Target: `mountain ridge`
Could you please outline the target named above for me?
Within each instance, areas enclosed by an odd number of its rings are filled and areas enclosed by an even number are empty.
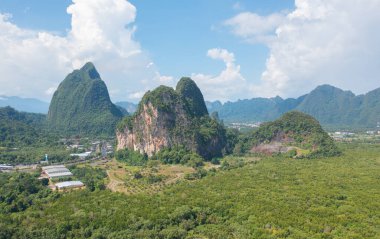
[[[26,112],[31,113],[38,113],[47,114],[48,112],[49,107],[49,103],[38,99],[32,98],[24,98],[16,96],[6,96],[0,95],[0,107],[4,107],[9,106],[13,108],[18,111]]]
[[[110,99],[107,87],[92,63],[88,61],[81,69],[75,70],[66,77],[60,84],[53,96],[49,109],[47,120],[49,128],[59,131],[71,134],[96,134],[113,135],[117,123],[124,115],[117,106],[112,103]]]
[[[300,111],[309,114],[317,119],[324,127],[361,128],[374,128],[380,120],[380,88],[375,89],[365,94],[356,95],[350,91],[346,91],[328,84],[324,84],[317,87],[309,93],[296,98],[290,98],[284,99],[280,97],[268,98],[256,98],[241,100],[219,104],[218,101],[214,102],[207,102],[209,112],[217,111],[220,118],[226,122],[264,122],[274,120],[287,112],[294,110]]]

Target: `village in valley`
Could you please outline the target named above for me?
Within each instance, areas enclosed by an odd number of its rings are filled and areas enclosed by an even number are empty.
[[[81,189],[85,188],[85,184],[79,180],[74,180],[77,179],[67,166],[80,165],[84,165],[88,163],[101,162],[106,162],[108,159],[113,157],[114,150],[113,148],[114,140],[111,138],[91,141],[89,138],[63,138],[58,141],[63,144],[67,151],[67,153],[70,157],[70,161],[63,162],[49,161],[49,151],[45,155],[41,155],[41,161],[31,164],[20,164],[16,165],[0,164],[0,171],[9,173],[16,172],[23,172],[40,173],[39,180],[44,180],[46,185],[53,190],[57,190],[61,191],[71,189]]]

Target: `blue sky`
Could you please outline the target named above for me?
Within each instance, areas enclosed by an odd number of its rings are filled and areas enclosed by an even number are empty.
[[[254,1],[218,0],[198,0],[186,1],[164,0],[157,1],[139,0],[131,0],[130,2],[137,7],[137,15],[135,23],[137,30],[134,38],[141,43],[142,48],[146,50],[163,74],[176,76],[189,75],[194,72],[216,73],[222,70],[224,64],[210,60],[206,56],[207,50],[215,47],[227,49],[235,54],[238,62],[242,67],[242,72],[245,76],[258,81],[262,72],[265,68],[265,60],[268,54],[268,49],[264,44],[251,45],[236,37],[226,30],[222,25],[223,21],[241,12],[250,11],[263,15],[286,10],[294,10],[294,0],[258,0]],[[23,28],[51,31],[65,36],[67,30],[70,29],[71,17],[66,11],[67,7],[71,4],[72,0],[61,0],[57,1],[45,0],[1,0],[0,5],[0,12],[12,13],[12,22]]]
[[[190,75],[194,72],[215,73],[221,71],[223,67],[223,63],[213,61],[206,57],[207,50],[211,48],[224,48],[234,53],[238,62],[242,67],[242,73],[248,77],[258,80],[265,66],[265,60],[269,51],[266,46],[261,44],[255,45],[251,45],[244,42],[227,31],[222,25],[223,21],[243,11],[253,11],[264,15],[283,10],[294,8],[294,2],[287,0],[264,0],[256,1],[212,0],[176,1],[171,0],[155,1],[140,1],[136,0],[131,2],[138,8],[136,22],[138,29],[136,33],[136,38],[141,42],[142,46],[148,50],[159,67],[163,74],[172,74],[177,76],[186,75]],[[233,6],[239,4],[239,9]]]
[[[303,0],[294,1],[290,0],[222,0],[198,0],[186,1],[164,0],[159,1],[131,0],[126,4],[124,0],[58,0],[1,0],[0,5],[0,30],[5,40],[0,39],[0,46],[8,50],[2,58],[10,59],[0,63],[0,73],[5,76],[9,87],[0,90],[0,95],[16,95],[39,98],[49,101],[53,92],[65,75],[89,60],[94,62],[107,85],[112,99],[138,101],[144,92],[161,84],[174,85],[181,76],[191,76],[197,82],[207,99],[227,101],[261,96],[272,97],[279,95],[283,97],[298,97],[320,84],[330,84],[361,93],[377,87],[375,74],[379,64],[357,59],[356,55],[371,60],[379,56],[377,50],[367,56],[367,50],[374,46],[380,34],[372,34],[372,40],[368,29],[377,25],[379,19],[376,13],[380,5],[373,0],[363,0],[373,7],[355,6],[354,0],[323,0],[319,1]],[[346,50],[353,41],[359,46],[354,50]],[[364,84],[357,84],[363,78],[367,79]],[[362,16],[368,16],[363,20],[358,20]],[[15,66],[19,61],[21,66]]]

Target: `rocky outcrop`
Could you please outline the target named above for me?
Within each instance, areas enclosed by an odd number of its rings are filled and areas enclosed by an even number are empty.
[[[191,151],[196,152],[205,158],[210,158],[220,156],[225,143],[225,132],[224,127],[214,120],[209,117],[207,111],[201,92],[194,82],[188,78],[184,78],[179,81],[177,90],[165,86],[161,86],[152,91],[147,92],[140,103],[137,112],[132,116],[126,117],[118,127],[116,135],[118,144],[117,145],[118,150],[126,148],[132,150],[152,156],[157,152],[164,148],[171,148],[175,146],[182,146]],[[186,91],[186,95],[181,93]]]
[[[298,149],[300,156],[309,157],[334,156],[339,155],[340,151],[335,144],[333,140],[323,129],[317,120],[311,116],[297,111],[293,111],[285,114],[280,118],[275,121],[262,124],[259,129],[255,131],[244,140],[247,144],[251,153],[263,153],[268,154],[289,152],[287,151]]]

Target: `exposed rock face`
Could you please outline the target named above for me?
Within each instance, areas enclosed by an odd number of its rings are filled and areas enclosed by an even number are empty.
[[[214,120],[209,117],[207,111],[201,92],[194,82],[188,78],[182,78],[178,84],[186,87],[180,87],[181,91],[176,91],[169,87],[161,86],[151,92],[147,92],[140,103],[137,111],[132,117],[126,117],[119,126],[116,134],[118,143],[117,148],[118,150],[126,148],[144,153],[150,156],[162,149],[181,145],[186,147],[187,149],[198,153],[205,158],[210,158],[221,155],[225,142],[225,132],[224,127]],[[190,90],[185,86],[189,86],[194,90],[195,94]],[[181,94],[186,91],[186,95]],[[190,96],[191,102],[188,101]]]
[[[89,134],[96,135],[100,134],[113,135],[115,127],[118,121],[123,117],[123,113],[111,102],[106,85],[101,79],[99,74],[92,63],[86,63],[81,69],[73,71],[63,80],[54,94],[49,109],[48,118],[48,124],[51,129],[60,131],[71,134]]]
[[[294,147],[284,146],[282,142],[271,142],[273,143],[262,144],[255,146],[249,151],[252,153],[260,153],[270,155],[274,153],[285,153],[293,149],[297,149]]]

